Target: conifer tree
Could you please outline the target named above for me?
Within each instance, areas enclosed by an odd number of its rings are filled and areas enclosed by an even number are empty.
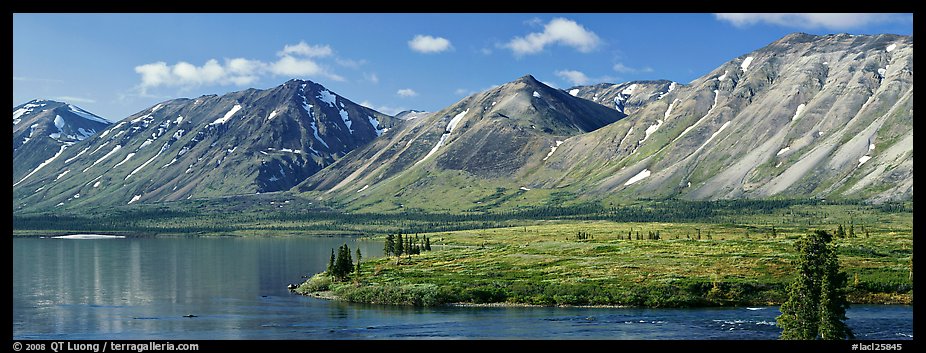
[[[845,312],[849,305],[846,296],[847,277],[844,272],[840,272],[836,246],[831,243],[833,236],[826,232],[818,230],[800,240],[796,245],[798,252],[798,275],[789,287],[789,298],[780,308],[781,314],[777,319],[778,326],[782,328],[781,339],[811,340],[819,338],[827,340],[853,338],[852,330],[845,324]]]
[[[384,253],[387,257],[394,252],[395,243],[395,239],[393,235],[392,233],[388,234],[384,242]]]
[[[425,242],[424,250],[427,251],[431,251],[431,247],[429,237],[425,236],[424,238]]]
[[[333,276],[335,261],[336,261],[335,252],[335,251],[332,247],[330,258],[326,271],[329,276]]]
[[[361,278],[360,277],[361,271],[361,261],[362,257],[360,247],[358,246],[356,250],[357,259],[356,266],[355,274],[357,279]]]
[[[404,254],[404,244],[403,237],[401,233],[398,233],[397,238],[395,242],[394,253],[397,257],[402,257],[400,256]]]

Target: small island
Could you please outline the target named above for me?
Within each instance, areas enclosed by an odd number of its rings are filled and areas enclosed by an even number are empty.
[[[422,306],[451,305],[696,307],[709,306],[754,306],[779,305],[787,300],[788,286],[794,279],[796,262],[799,256],[794,243],[813,231],[804,227],[773,227],[763,228],[716,224],[674,223],[632,223],[601,221],[550,221],[539,225],[405,235],[389,235],[383,239],[387,257],[364,260],[336,276],[327,271],[314,275],[296,288],[295,293],[323,298],[363,303]],[[849,302],[861,304],[912,304],[912,238],[911,234],[871,227],[849,229],[839,225],[828,231],[834,235],[842,268],[848,276],[847,292]],[[395,240],[400,238],[407,249],[409,237],[414,250],[423,239],[431,241],[434,251],[396,252]],[[333,253],[332,263],[340,258]]]

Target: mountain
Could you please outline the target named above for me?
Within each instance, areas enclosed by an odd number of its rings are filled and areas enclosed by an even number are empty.
[[[632,81],[619,84],[603,83],[593,85],[581,86],[575,86],[565,91],[574,96],[590,100],[594,102],[608,106],[628,115],[641,108],[645,105],[654,101],[662,99],[665,95],[680,86],[677,82],[665,80],[656,80],[654,81]]]
[[[593,132],[567,139],[543,167],[524,181],[537,188],[570,189],[579,194],[620,199],[641,197],[699,199],[755,198],[850,198],[877,202],[912,198],[913,37],[893,35],[858,36],[845,34],[817,36],[795,32],[763,48],[731,60],[711,72],[642,106],[626,119]]]
[[[428,116],[432,113],[418,110],[407,110],[397,113],[394,118],[402,120],[410,120]]]
[[[15,185],[26,177],[38,172],[46,166],[47,162],[62,154],[67,148],[105,129],[111,122],[71,104],[48,100],[33,100],[13,108],[13,179]]]
[[[321,200],[333,200],[350,209],[385,211],[412,208],[451,211],[478,211],[500,206],[547,205],[593,201],[623,202],[641,198],[675,198],[699,200],[751,198],[812,198],[859,199],[874,202],[912,199],[912,102],[913,98],[912,37],[893,35],[860,36],[844,34],[823,36],[795,33],[728,62],[686,85],[665,81],[644,81],[576,87],[563,91],[546,89],[529,77],[466,98],[426,119],[414,121],[393,135],[361,148],[297,186],[297,191],[313,193]],[[578,102],[596,101],[630,114],[594,112]],[[615,117],[580,126],[582,120],[600,116]]]
[[[364,198],[386,209],[404,208],[405,200],[423,199],[412,203],[462,202],[471,198],[482,198],[496,193],[498,182],[507,183],[527,175],[555,150],[562,140],[599,129],[624,117],[620,112],[547,86],[528,75],[511,82],[468,97],[438,112],[406,121],[405,125],[381,139],[355,151],[299,185],[297,192],[317,191],[340,194],[350,199]],[[446,187],[465,193],[465,197],[447,198]],[[366,197],[370,192],[377,196]]]
[[[370,142],[394,126],[398,120],[357,104],[311,81],[291,80],[278,87],[266,90],[249,89],[220,96],[210,95],[192,99],[169,100],[128,117],[109,128],[67,148],[43,169],[14,186],[14,209],[22,207],[49,208],[58,206],[75,207],[92,202],[97,205],[156,202],[287,190],[353,150]]]

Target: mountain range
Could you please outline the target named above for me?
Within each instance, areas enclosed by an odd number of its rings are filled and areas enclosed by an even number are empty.
[[[860,36],[844,34],[820,36],[796,33],[729,61],[687,84],[664,80],[596,84],[560,90],[547,86],[529,75],[469,96],[437,112],[406,111],[392,117],[356,104],[312,81],[292,80],[274,88],[165,101],[113,124],[69,104],[36,100],[14,108],[14,212],[174,201],[271,192],[292,193],[355,210],[394,211],[408,208],[455,211],[483,211],[495,208],[585,202],[619,202],[641,198],[720,199],[755,198],[809,198],[856,199],[874,202],[912,199],[913,37],[886,35]]]

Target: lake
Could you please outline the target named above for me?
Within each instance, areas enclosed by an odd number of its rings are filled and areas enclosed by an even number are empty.
[[[382,242],[349,238],[323,237],[135,238],[91,239],[13,238],[13,339],[71,340],[76,339],[221,339],[289,340],[298,339],[412,339],[431,338],[496,339],[631,339],[654,340],[679,339],[776,339],[781,331],[774,325],[778,307],[669,309],[526,307],[446,307],[424,308],[342,303],[290,294],[285,285],[301,283],[304,276],[325,270],[332,249],[346,243],[354,250],[359,246],[364,258],[382,256]],[[847,324],[854,330],[858,339],[913,339],[912,306],[888,305],[853,305],[848,312]]]

